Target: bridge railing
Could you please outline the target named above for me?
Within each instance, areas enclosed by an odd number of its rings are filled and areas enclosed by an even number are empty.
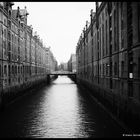
[[[53,72],[48,73],[50,74],[77,74],[75,72],[63,71],[55,71]]]

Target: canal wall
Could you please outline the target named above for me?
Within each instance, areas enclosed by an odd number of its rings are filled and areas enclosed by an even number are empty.
[[[130,130],[134,132],[140,133],[139,123],[140,125],[140,107],[139,105],[134,103],[130,98],[126,98],[122,96],[121,97],[119,93],[117,94],[115,93],[111,90],[105,89],[97,85],[92,83],[85,79],[80,79],[82,78],[77,77],[77,84],[81,86],[83,86],[87,88],[87,90],[91,91],[90,94],[97,99],[97,101],[101,103],[108,111],[108,113],[112,115],[117,121],[125,126]],[[88,91],[87,93],[89,93]]]
[[[0,106],[0,110],[4,110],[6,106],[7,106],[12,102],[18,98],[22,97],[24,94],[28,94],[28,91],[34,89],[40,88],[40,87],[45,85],[49,83],[48,82],[47,75],[42,77],[40,76],[37,78],[31,81],[32,80],[28,81],[24,82],[24,83],[12,86],[7,87],[2,90],[1,91]],[[52,81],[56,79],[58,77],[54,76],[51,76],[49,80]]]

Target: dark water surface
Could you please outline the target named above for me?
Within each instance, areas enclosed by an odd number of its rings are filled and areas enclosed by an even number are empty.
[[[82,89],[78,88],[78,87],[72,80],[65,76],[60,76],[55,80],[48,87],[47,85],[39,90],[33,91],[23,97],[15,102],[9,105],[4,112],[0,114],[0,137],[22,137],[45,138],[79,138],[96,137],[94,138],[101,137],[121,137],[125,131],[110,118],[97,104],[93,102],[86,96],[86,92]]]

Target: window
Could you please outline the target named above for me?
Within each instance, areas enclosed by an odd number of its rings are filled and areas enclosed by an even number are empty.
[[[111,78],[110,80],[110,89],[114,88],[113,87],[113,83]]]
[[[122,61],[121,64],[121,76],[123,76],[124,70],[124,61]]]
[[[11,78],[9,78],[9,86],[11,83]]]
[[[12,74],[14,74],[14,66],[12,66]]]
[[[20,66],[18,66],[18,73],[20,73]]]
[[[4,65],[4,75],[7,76],[7,65]]]
[[[109,67],[108,63],[106,63],[106,74],[108,77],[108,67]]]
[[[9,74],[10,76],[11,70],[10,65],[8,66]]]
[[[17,66],[15,66],[15,74],[17,74]]]
[[[11,44],[12,43],[8,42],[8,50],[11,51]]]
[[[21,74],[23,73],[22,69],[22,65],[20,68]]]
[[[117,75],[117,63],[115,61],[114,68],[114,75]]]
[[[103,77],[104,75],[104,63],[103,65]]]
[[[8,35],[8,39],[11,40],[11,34],[9,30]]]
[[[129,57],[128,69],[129,73],[129,78],[133,78],[133,53],[131,53],[130,52]]]

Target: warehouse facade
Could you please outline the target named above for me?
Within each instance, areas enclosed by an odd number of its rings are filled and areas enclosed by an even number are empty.
[[[47,73],[51,71],[51,67],[49,67],[49,62],[52,62],[54,58],[49,56],[52,55],[51,51],[47,48],[45,46],[40,38],[37,34],[38,33],[33,33],[33,29],[32,27],[27,25],[27,17],[29,14],[26,9],[20,9],[19,7],[15,10],[12,9],[13,2],[0,2],[0,103],[1,105],[3,99],[9,99],[14,98],[15,94],[15,92],[21,91],[30,87],[33,85],[38,83],[44,80],[46,80],[47,74]]]
[[[77,67],[77,76],[78,80],[88,86],[92,87],[95,92],[93,94],[116,116],[125,122],[134,127],[138,127],[135,122],[140,122],[140,111],[139,113],[140,105],[140,9],[140,2],[102,2],[99,7],[98,2],[96,2],[96,12],[91,11],[91,17],[90,24],[87,22],[86,26],[83,30],[76,47]]]

